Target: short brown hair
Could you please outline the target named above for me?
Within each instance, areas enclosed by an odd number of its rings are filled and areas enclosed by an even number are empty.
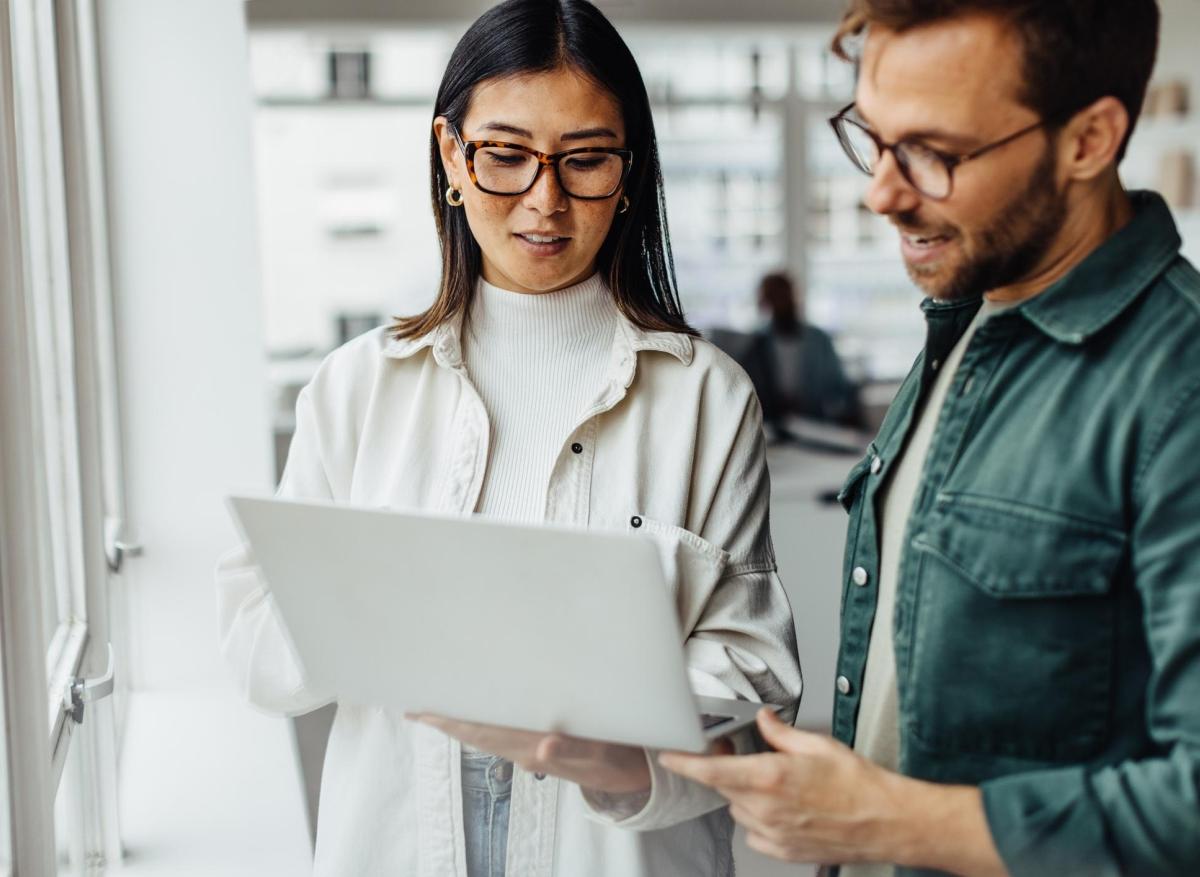
[[[1052,124],[1063,123],[1079,110],[1105,96],[1113,96],[1123,104],[1129,117],[1129,131],[1117,155],[1120,161],[1139,116],[1157,53],[1160,13],[1156,0],[851,0],[833,42],[834,52],[845,60],[855,60],[846,42],[875,24],[897,32],[970,13],[992,14],[1011,24],[1024,49],[1023,92],[1019,99]]]

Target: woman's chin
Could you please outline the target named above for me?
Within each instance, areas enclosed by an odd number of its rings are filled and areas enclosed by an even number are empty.
[[[514,291],[535,294],[554,292],[576,284],[585,280],[595,272],[593,268],[550,271],[544,270],[547,266],[537,266],[540,270],[514,270],[506,273],[505,279],[494,282],[494,285]]]

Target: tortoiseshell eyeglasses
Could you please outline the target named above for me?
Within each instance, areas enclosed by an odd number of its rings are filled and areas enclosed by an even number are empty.
[[[571,197],[586,200],[600,200],[612,197],[619,191],[631,168],[633,151],[621,148],[586,146],[549,154],[518,144],[489,140],[464,140],[456,127],[451,125],[451,130],[464,156],[471,181],[479,190],[492,195],[513,196],[523,194],[532,188],[543,168],[552,167],[560,187]]]

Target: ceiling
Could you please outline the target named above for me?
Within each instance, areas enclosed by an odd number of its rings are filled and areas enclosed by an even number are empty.
[[[699,0],[596,0],[598,6],[615,21],[654,24],[734,24],[739,25],[828,23],[838,20],[847,0]],[[251,26],[301,25],[318,23],[373,24],[418,24],[472,20],[491,4],[485,0],[247,0],[247,17]]]

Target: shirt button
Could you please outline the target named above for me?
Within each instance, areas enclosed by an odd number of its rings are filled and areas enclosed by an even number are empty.
[[[868,584],[869,579],[869,575],[866,569],[860,566],[855,568],[852,573],[852,577],[853,581],[857,586],[862,587]]]
[[[843,695],[848,695],[851,691],[852,686],[848,678],[844,676],[839,676],[836,681],[837,690]]]
[[[635,528],[641,528],[643,521],[639,516],[635,516],[631,518],[630,525]]]
[[[583,445],[577,442],[571,445],[571,449],[573,453],[577,454],[581,454],[583,450]]]
[[[941,364],[939,360],[935,359],[931,361],[931,367],[933,371],[937,371]]]
[[[882,468],[883,463],[881,458],[877,455],[873,457],[870,467],[871,474],[879,474]]]

